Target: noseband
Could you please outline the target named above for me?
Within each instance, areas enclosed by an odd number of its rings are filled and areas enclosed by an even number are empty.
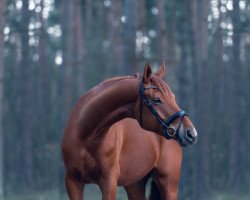
[[[149,100],[144,94],[144,90],[145,91],[149,89],[160,89],[157,87],[152,85],[148,87],[145,88],[143,85],[143,81],[141,79],[139,87],[140,105],[140,124],[142,128],[142,101],[144,101],[146,105],[151,112],[158,121],[162,126],[163,130],[163,136],[167,139],[175,139],[173,138],[177,135],[178,137],[179,130],[183,120],[184,116],[188,116],[184,110],[181,110],[170,117],[169,117],[167,121],[165,121],[162,119],[154,108],[152,104]],[[173,128],[175,127],[170,127],[170,124],[176,120],[176,119],[181,118],[180,122],[177,129]]]

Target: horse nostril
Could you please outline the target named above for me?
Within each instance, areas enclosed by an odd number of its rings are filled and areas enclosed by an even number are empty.
[[[194,138],[190,130],[187,130],[186,136],[188,136],[186,137],[192,141],[194,140]]]
[[[185,137],[186,141],[190,144],[193,144],[197,142],[197,133],[195,129],[190,129],[192,130],[189,129],[187,130],[186,131],[186,139]]]

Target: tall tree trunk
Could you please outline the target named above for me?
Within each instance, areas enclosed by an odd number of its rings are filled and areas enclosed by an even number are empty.
[[[121,34],[121,24],[120,19],[122,14],[121,11],[122,7],[121,2],[121,0],[117,0],[112,2],[110,9],[108,13],[108,20],[110,24],[108,25],[110,26],[108,36],[109,36],[110,48],[109,46],[110,51],[109,56],[109,66],[111,70],[108,72],[112,75],[116,75],[122,72],[121,66],[120,66],[123,59],[122,39]]]
[[[38,49],[38,53],[39,57],[37,71],[37,90],[38,98],[37,96],[38,103],[37,101],[38,119],[39,119],[36,123],[39,128],[36,133],[39,135],[39,141],[35,147],[34,152],[39,156],[38,162],[40,167],[37,171],[36,175],[37,179],[42,176],[46,175],[47,165],[46,167],[45,157],[46,151],[45,149],[46,139],[49,127],[48,127],[50,120],[49,111],[50,113],[50,98],[51,96],[49,86],[49,67],[48,56],[49,58],[47,44],[48,36],[46,32],[45,22],[43,16],[44,4],[44,0],[41,0],[40,4],[41,8],[41,12],[39,14],[39,19],[41,24],[39,42]],[[42,187],[45,183],[40,181],[38,187]]]
[[[250,92],[249,94],[250,88],[250,81],[247,81],[246,88],[246,111],[248,115],[248,117],[246,117],[247,122],[246,125],[245,130],[250,130],[250,118],[248,112],[250,109]],[[250,63],[250,56],[246,56],[246,65],[245,65],[247,69],[246,75],[246,80],[250,80],[250,67],[249,69]],[[250,143],[250,137],[248,133],[248,131],[246,131],[247,135],[246,140],[245,142],[247,147],[245,148],[248,148],[248,144]],[[250,44],[249,42],[246,46],[246,55],[250,55]],[[247,164],[247,166],[250,166],[250,160],[247,154],[246,153],[245,157]],[[248,178],[248,182],[247,180],[246,185],[250,185],[250,181]],[[248,33],[249,36],[250,32],[250,30]],[[249,3],[250,5],[250,2]]]
[[[4,144],[3,125],[3,88],[4,68],[4,37],[2,29],[3,30],[4,30],[5,24],[6,5],[6,0],[2,0],[0,3],[0,31],[1,29],[0,38],[0,200],[3,200],[4,198],[4,174],[4,161],[3,157],[4,153]]]
[[[231,84],[232,90],[232,113],[231,113],[233,124],[231,128],[230,143],[229,151],[230,151],[229,165],[230,173],[229,175],[230,179],[229,181],[231,186],[233,186],[239,189],[241,185],[241,180],[243,176],[241,168],[241,159],[240,148],[241,140],[238,134],[243,132],[242,121],[243,121],[242,116],[242,99],[241,101],[242,95],[242,66],[240,58],[240,48],[241,34],[240,30],[241,24],[240,15],[239,0],[233,0],[232,22],[233,26],[233,46],[232,50],[233,54],[232,67],[231,75],[232,85]]]
[[[28,189],[31,185],[32,177],[32,152],[31,147],[32,143],[31,138],[31,122],[32,118],[31,113],[31,92],[32,94],[31,87],[31,72],[29,43],[29,39],[28,30],[30,18],[30,12],[28,8],[28,1],[23,1],[22,12],[22,17],[21,22],[22,26],[21,35],[21,59],[19,69],[20,79],[19,84],[19,93],[20,103],[19,110],[20,108],[19,115],[19,119],[20,141],[21,147],[20,152],[21,164],[19,173],[20,175],[20,181],[24,190]]]
[[[225,81],[225,76],[222,76],[220,75],[225,73],[225,71],[223,61],[222,59],[223,55],[223,38],[221,26],[220,27],[222,20],[222,14],[224,14],[220,11],[221,5],[221,1],[219,1],[218,5],[219,15],[217,23],[217,30],[215,36],[215,66],[219,66],[215,69],[213,69],[217,72],[214,72],[215,77],[215,81],[214,88],[215,93],[214,95],[219,98],[214,99],[215,105],[218,105],[219,114],[222,116],[219,118],[223,118],[223,109],[224,99],[223,99],[225,95],[224,94],[225,90],[224,86],[226,79]],[[217,130],[219,126],[220,128],[219,124],[216,124],[220,120],[216,119],[215,118],[215,127]],[[218,132],[221,132],[223,130],[218,130]]]
[[[60,112],[62,112],[58,115],[59,119],[59,128],[58,132],[62,134],[63,129],[68,115],[71,109],[74,99],[73,93],[75,94],[80,93],[83,88],[83,84],[79,83],[83,81],[82,67],[83,69],[83,58],[84,54],[82,37],[84,33],[81,33],[82,29],[81,23],[77,28],[76,23],[80,23],[78,17],[82,18],[80,10],[82,8],[80,5],[80,1],[76,0],[72,0],[70,1],[66,0],[62,0],[59,4],[60,4],[60,20],[59,18],[62,31],[61,41],[62,59],[63,61],[59,69],[57,88],[58,110]],[[60,167],[58,174],[58,178],[59,196],[62,197],[64,193],[64,174]],[[74,83],[79,84],[78,88],[74,90],[73,85]],[[75,78],[73,78],[74,68],[77,69],[77,73],[75,73]],[[80,40],[76,47],[76,43],[75,40],[79,38]],[[74,59],[77,59],[77,63],[74,62]],[[78,49],[74,49],[75,47]],[[76,55],[73,54],[76,53]],[[73,65],[76,64],[76,66]]]
[[[176,32],[177,30],[176,36],[179,48],[179,61],[177,70],[178,84],[178,96],[177,96],[181,103],[181,107],[186,108],[191,108],[188,112],[193,116],[194,116],[193,120],[196,120],[196,116],[194,112],[194,107],[192,107],[191,101],[190,97],[195,94],[190,95],[190,91],[192,91],[192,83],[194,78],[191,74],[189,68],[195,67],[190,64],[190,59],[189,59],[193,49],[189,42],[191,34],[193,36],[193,30],[191,24],[192,16],[190,2],[186,1],[184,2],[176,3],[176,12],[181,14],[177,15],[176,28]],[[195,173],[189,173],[193,171],[197,173],[197,166],[196,162],[197,156],[194,158],[195,153],[197,148],[197,145],[187,151],[184,151],[183,162],[183,169],[182,178],[183,176],[182,184],[186,185],[187,183],[191,187],[184,187],[183,196],[187,195],[194,200],[194,196],[197,191],[197,186],[195,178],[196,178]]]
[[[73,97],[73,78],[72,80],[73,62],[74,40],[74,33],[73,35],[74,26],[73,28],[74,22],[73,24],[74,18],[74,3],[73,1],[63,0],[62,3],[62,19],[63,39],[63,48],[62,46],[63,52],[63,70],[64,90],[64,100],[65,98],[64,107],[68,114],[72,105]]]
[[[180,14],[177,19],[176,31],[177,31],[176,35],[180,51],[179,61],[177,71],[178,71],[177,75],[178,81],[178,97],[180,100],[183,108],[187,108],[191,107],[189,106],[188,97],[189,96],[187,87],[188,87],[189,80],[188,71],[189,66],[188,59],[189,54],[188,37],[190,27],[186,25],[190,23],[191,22],[187,19],[191,20],[190,17],[189,7],[186,3],[182,4],[181,2],[181,5],[177,5],[177,10]]]
[[[159,11],[158,16],[158,20],[159,26],[158,24],[159,29],[160,41],[159,47],[160,45],[159,54],[161,57],[161,58],[169,60],[168,59],[167,55],[168,49],[168,40],[167,42],[168,37],[166,27],[165,9],[165,5],[163,0],[158,0],[156,3]]]
[[[138,20],[137,25],[137,29],[138,33],[141,33],[145,38],[145,36],[149,39],[147,35],[148,35],[148,32],[146,24],[147,18],[146,0],[138,0],[137,2],[138,7],[137,8],[137,16]],[[148,62],[149,53],[148,52],[148,47],[149,43],[147,41],[146,43],[142,43],[142,47],[141,49],[137,49],[136,53],[137,59],[137,66],[136,71],[140,71],[141,67],[145,66],[145,62]],[[137,46],[136,48],[138,48]]]
[[[209,106],[208,99],[209,99],[208,94],[209,94],[208,87],[208,81],[204,81],[209,74],[207,59],[208,51],[208,21],[207,23],[208,14],[209,2],[205,0],[196,0],[191,3],[192,22],[193,34],[189,36],[192,38],[193,42],[193,78],[194,105],[193,108],[195,108],[195,115],[199,121],[197,119],[196,124],[198,131],[202,131],[202,135],[199,139],[197,146],[199,149],[197,156],[197,160],[196,164],[197,170],[196,179],[197,187],[196,198],[199,199],[203,198],[202,196],[207,188],[204,188],[210,184],[207,176],[202,176],[209,173],[209,157],[208,146],[205,144],[208,140],[208,133],[204,127],[209,126],[208,123],[209,121],[205,113],[209,111],[208,104]],[[203,177],[203,179],[199,178]]]
[[[74,52],[76,64],[74,67],[76,68],[76,73],[77,95],[78,96],[82,94],[83,94],[84,90],[84,59],[85,53],[83,29],[83,25],[82,18],[83,18],[82,11],[83,10],[82,8],[81,1],[79,0],[75,0],[74,3],[74,37],[74,48],[75,52]]]
[[[218,162],[213,162],[211,167],[213,167],[217,169],[221,167],[226,165],[227,159],[225,158],[221,159],[220,154],[217,152],[225,153],[227,140],[223,137],[221,137],[221,133],[229,131],[225,127],[226,123],[229,119],[225,115],[225,110],[227,110],[228,101],[225,103],[226,95],[226,78],[228,74],[226,70],[226,67],[223,61],[223,53],[225,52],[225,48],[223,46],[223,34],[221,26],[222,21],[225,14],[220,10],[221,6],[222,6],[221,1],[218,1],[217,9],[219,10],[219,15],[215,25],[216,31],[214,37],[214,42],[211,54],[212,58],[210,64],[211,66],[217,66],[212,68],[212,69],[214,81],[210,83],[212,90],[211,96],[217,97],[215,98],[210,98],[210,110],[208,114],[209,116],[213,116],[215,111],[213,108],[217,107],[216,116],[210,119],[210,120],[213,125],[211,129],[213,133],[212,140],[211,138],[210,142],[216,142],[217,144],[213,151],[210,155],[211,160],[218,160]],[[222,181],[226,181],[229,174],[225,173],[222,175],[220,174]],[[215,177],[218,176],[218,170],[211,171],[211,176]],[[212,178],[210,181],[211,186],[215,185],[218,180]],[[225,187],[224,184],[221,189]]]
[[[126,0],[123,5],[124,9],[123,24],[123,48],[124,46],[123,53],[123,73],[125,74],[129,73],[130,74],[134,72],[135,72],[136,62],[136,56],[135,52],[136,48],[135,44],[136,36],[136,32],[137,12],[137,1],[131,0]]]

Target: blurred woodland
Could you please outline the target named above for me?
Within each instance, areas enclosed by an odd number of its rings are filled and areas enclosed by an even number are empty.
[[[131,75],[142,70],[145,64],[149,61],[155,69],[162,59],[166,59],[168,69],[166,80],[176,95],[178,104],[188,112],[198,131],[198,144],[183,149],[184,154],[179,192],[179,199],[186,200],[249,199],[250,177],[250,158],[249,154],[250,136],[250,0],[89,0],[0,0],[0,195],[0,199],[23,200],[32,199],[65,199],[65,192],[63,174],[63,165],[61,159],[60,143],[65,121],[74,103],[85,91],[107,78],[120,75]],[[126,199],[121,192],[119,199]],[[30,194],[40,194],[34,197]]]

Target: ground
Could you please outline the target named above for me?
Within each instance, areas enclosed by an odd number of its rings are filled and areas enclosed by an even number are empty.
[[[4,200],[60,200],[68,200],[68,197],[64,194],[59,193],[61,192],[55,191],[43,191],[45,192],[30,193],[32,194],[24,195],[14,195],[16,196],[11,195]],[[250,194],[240,195],[234,195],[227,193],[216,193],[211,197],[203,200],[249,200],[250,198]],[[85,199],[88,200],[100,200],[101,198],[101,194],[97,186],[93,185],[87,185],[86,188]],[[122,187],[118,187],[117,192],[117,200],[125,200],[127,199],[125,191]]]

